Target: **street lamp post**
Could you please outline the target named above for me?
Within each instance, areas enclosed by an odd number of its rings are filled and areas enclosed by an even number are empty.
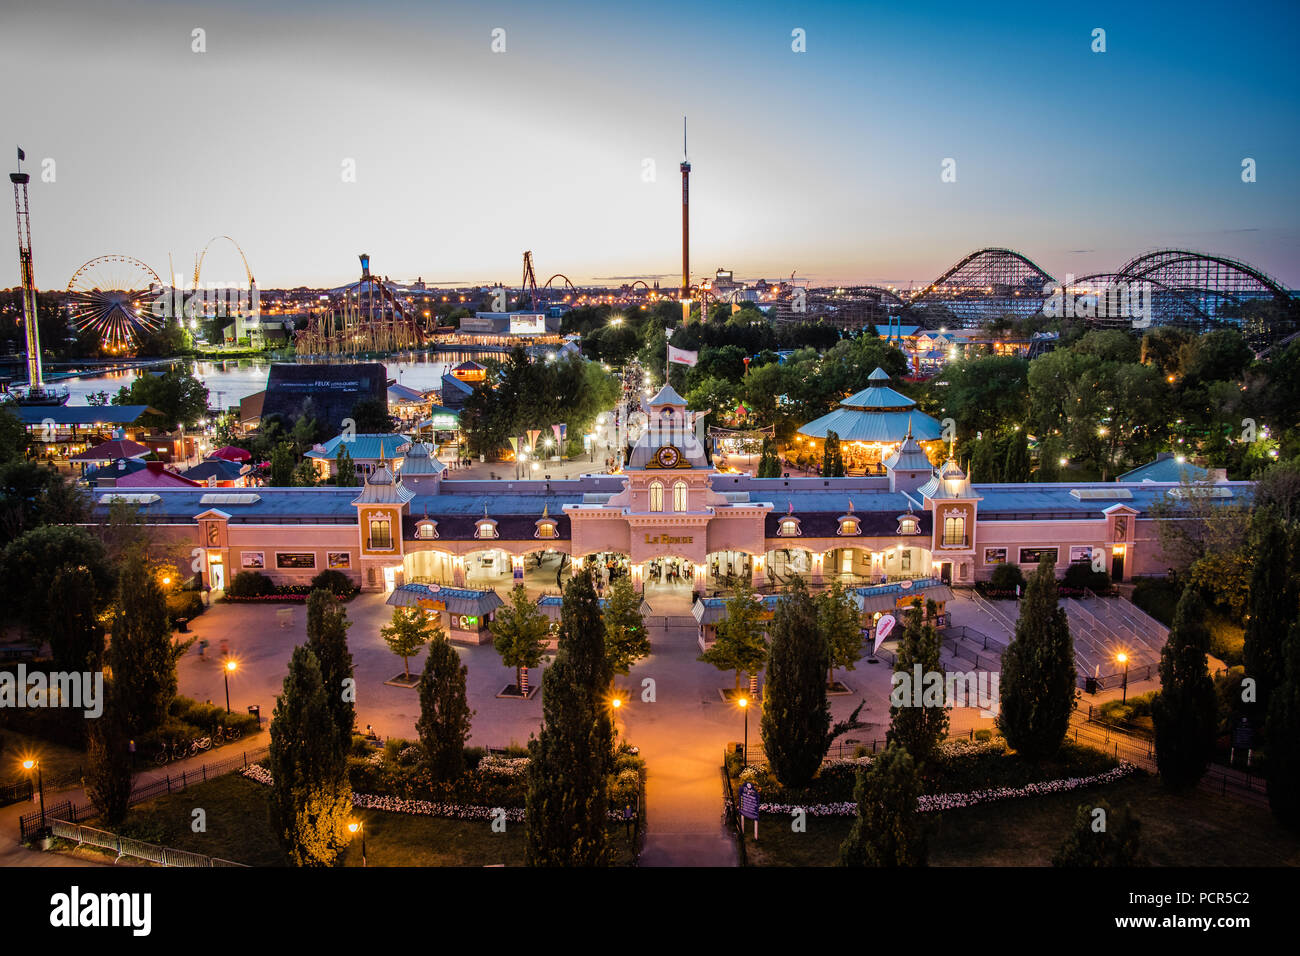
[[[367,863],[366,842],[364,828],[361,822],[356,821],[349,823],[348,828],[354,835],[360,831],[362,840],[362,853],[363,867],[367,867]]]
[[[43,795],[43,779],[39,760],[27,759],[22,762],[23,768],[30,773],[34,768],[37,776],[37,786],[40,809],[40,814],[41,832],[44,834],[46,827],[45,807]]]
[[[748,709],[749,699],[743,696],[739,699],[738,703],[744,714],[744,733],[743,756],[743,767],[748,767],[748,747],[747,743],[748,737]]]
[[[229,687],[229,675],[237,669],[237,663],[233,658],[228,658],[224,664],[223,675],[225,685],[226,705],[227,714],[231,714]]]
[[[1123,665],[1122,692],[1122,703],[1126,703],[1127,688],[1129,668],[1129,662],[1128,655],[1121,651],[1117,656],[1117,661]]]

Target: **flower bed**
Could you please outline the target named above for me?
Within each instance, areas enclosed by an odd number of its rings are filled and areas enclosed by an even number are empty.
[[[498,818],[504,813],[506,821],[523,822],[526,811],[522,808],[506,808],[409,799],[383,795],[352,793],[353,805],[359,808],[388,812],[462,820],[489,820]],[[247,779],[269,787],[273,781],[270,771],[260,764],[254,764],[240,771]],[[624,820],[622,810],[611,810],[607,811],[608,820],[615,821]]]
[[[1018,788],[996,788],[959,793],[922,794],[918,799],[918,809],[921,813],[963,808],[996,801],[1065,792],[1088,787],[1113,783],[1134,772],[1137,767],[1122,761],[1118,766],[1106,772],[1084,777],[1065,778],[1029,784]],[[760,804],[760,813],[789,815],[796,810],[801,810],[812,816],[856,816],[858,809],[856,801],[808,805],[767,803]]]

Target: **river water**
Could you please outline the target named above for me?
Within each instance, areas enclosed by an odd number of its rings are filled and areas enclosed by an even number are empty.
[[[219,362],[194,362],[194,373],[209,390],[209,405],[214,408],[228,408],[238,404],[240,400],[266,388],[271,363],[260,359],[233,359]],[[423,391],[440,387],[442,375],[462,359],[445,356],[430,355],[426,360],[385,361],[389,379],[411,388]],[[87,405],[87,396],[104,391],[114,398],[120,388],[128,386],[137,375],[161,370],[161,365],[149,370],[130,370],[63,378],[52,384],[70,389],[70,405]]]

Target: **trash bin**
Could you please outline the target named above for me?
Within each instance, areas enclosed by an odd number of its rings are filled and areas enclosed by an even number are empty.
[[[188,618],[181,617],[176,619],[176,628],[180,633],[188,633]]]
[[[1098,690],[1098,680],[1094,677],[1085,677],[1085,692],[1091,695],[1095,695]]]

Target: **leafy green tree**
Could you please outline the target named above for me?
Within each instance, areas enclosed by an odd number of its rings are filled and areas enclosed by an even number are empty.
[[[390,415],[386,399],[369,398],[360,400],[354,404],[350,417],[354,419],[356,432],[360,434],[389,434],[395,430],[396,420]]]
[[[1000,684],[1000,710],[996,723],[1011,747],[1032,761],[1047,759],[1056,753],[1064,739],[1076,698],[1073,644],[1065,611],[1058,606],[1058,591],[1051,560],[1045,557],[1028,581],[1011,645],[1004,651]]]
[[[824,442],[823,457],[823,476],[828,477],[843,477],[845,473],[839,435],[833,431],[828,431]]]
[[[1061,476],[1061,460],[1063,456],[1063,449],[1061,441],[1058,436],[1046,436],[1039,443],[1037,458],[1037,468],[1035,474],[1035,481],[1050,483],[1059,481]]]
[[[429,615],[424,609],[417,607],[399,607],[394,607],[390,624],[380,628],[381,636],[391,651],[403,659],[405,679],[409,681],[409,657],[414,656],[434,636],[435,627]]]
[[[1052,865],[1058,867],[1130,867],[1140,863],[1140,822],[1127,806],[1121,809],[1114,809],[1103,799],[1093,804],[1080,804],[1077,809],[1073,829],[1052,858]]]
[[[918,667],[924,681],[932,674],[943,678],[944,670],[940,659],[941,637],[932,625],[923,621],[919,598],[908,611],[906,623],[899,644],[892,683],[895,691],[891,694],[890,721],[887,740],[896,741],[912,754],[920,770],[924,771],[936,754],[949,726],[949,716],[942,683],[936,700],[931,685],[924,684],[919,694],[912,693]]]
[[[322,681],[336,724],[349,744],[355,720],[355,689],[352,656],[348,645],[347,632],[351,625],[344,605],[329,590],[317,588],[311,592],[306,603],[307,628],[307,646],[315,654],[321,671]]]
[[[766,606],[748,584],[741,582],[726,603],[727,617],[717,625],[715,642],[696,659],[711,664],[721,671],[731,670],[735,672],[735,689],[739,690],[742,671],[755,676],[767,662],[768,652]]]
[[[0,463],[6,464],[12,462],[25,460],[29,438],[25,424],[8,408],[0,408]]]
[[[1284,671],[1284,680],[1271,697],[1267,727],[1268,749],[1267,784],[1270,807],[1278,821],[1292,829],[1300,829],[1300,620],[1290,627],[1282,648]]]
[[[115,585],[114,572],[100,540],[83,528],[50,525],[33,528],[8,544],[0,561],[0,582],[6,606],[32,638],[49,638],[59,668],[79,671],[86,667],[89,653],[102,649],[102,634],[97,621],[112,599]]]
[[[420,716],[417,722],[417,729],[434,781],[452,781],[464,772],[464,749],[470,735],[474,712],[468,705],[466,685],[467,670],[441,628],[437,627],[431,640],[420,684]]]
[[[332,866],[347,841],[347,826],[351,811],[352,796],[347,772],[345,739],[334,721],[316,657],[307,646],[295,647],[281,694],[277,700],[270,731],[269,764],[272,780],[269,813],[272,828],[293,865],[302,867]]]
[[[763,701],[761,731],[764,748],[770,767],[784,787],[805,787],[816,773],[832,741],[831,718],[825,679],[829,664],[826,639],[818,632],[818,607],[797,576],[790,589],[778,603],[770,627],[771,643]]]
[[[912,758],[901,744],[891,741],[880,756],[873,760],[866,772],[859,771],[854,793],[859,812],[848,836],[839,849],[841,866],[897,867],[926,865],[927,851],[924,830],[920,820],[918,803],[922,790],[920,775]]]
[[[606,654],[612,671],[617,674],[627,675],[632,665],[649,654],[651,650],[648,634],[640,608],[642,598],[636,591],[629,576],[621,576],[615,580],[610,589],[603,615],[606,643]]]
[[[127,723],[120,701],[116,697],[114,681],[105,681],[103,709],[99,717],[87,720],[86,735],[86,792],[96,810],[107,824],[116,826],[125,820],[129,806],[133,780]]]
[[[29,461],[16,461],[0,465],[0,542],[7,544],[28,531],[43,525],[73,525],[86,522],[89,511],[89,500],[87,494],[61,475],[49,464],[44,465]]]
[[[347,447],[347,442],[340,442],[336,456],[336,468],[335,485],[341,487],[354,487],[358,485],[358,481],[355,463]]]
[[[68,671],[98,669],[104,653],[104,629],[100,620],[104,601],[90,569],[85,566],[64,565],[56,571],[47,595],[48,613],[44,623],[56,669]]]
[[[112,623],[112,636],[104,658],[110,668],[131,737],[140,738],[163,724],[177,689],[176,661],[179,650],[173,646],[166,599],[155,574],[142,550],[136,549],[127,554],[120,570],[116,605]]]
[[[1217,704],[1214,685],[1207,666],[1206,656],[1210,648],[1210,633],[1206,623],[1206,609],[1196,589],[1187,587],[1181,597],[1167,641],[1161,652],[1160,669],[1161,689],[1152,705],[1157,765],[1163,782],[1169,787],[1181,788],[1193,785],[1202,777],[1213,755],[1217,728]]]
[[[273,487],[289,487],[293,485],[295,464],[293,451],[291,445],[286,442],[281,442],[275,446],[271,453],[270,462],[269,484]]]
[[[943,411],[955,421],[960,435],[972,435],[978,432],[993,433],[1023,421],[1028,411],[1028,360],[1012,356],[979,356],[951,363],[945,368],[943,377],[948,383],[942,393]]]
[[[121,388],[111,402],[115,405],[144,405],[150,408],[140,421],[171,432],[179,426],[191,428],[208,415],[208,390],[193,373],[192,366],[174,365],[161,374],[146,372],[133,380],[130,386]]]
[[[528,694],[528,668],[539,666],[546,647],[550,628],[549,622],[529,597],[523,584],[516,584],[512,589],[510,602],[498,610],[490,625],[494,647],[501,658],[504,666],[516,668],[515,686],[521,694]]]
[[[817,628],[826,641],[828,662],[827,681],[828,687],[834,684],[834,672],[836,668],[854,670],[863,650],[864,639],[860,613],[851,596],[840,581],[835,580],[828,589],[817,597]]]

